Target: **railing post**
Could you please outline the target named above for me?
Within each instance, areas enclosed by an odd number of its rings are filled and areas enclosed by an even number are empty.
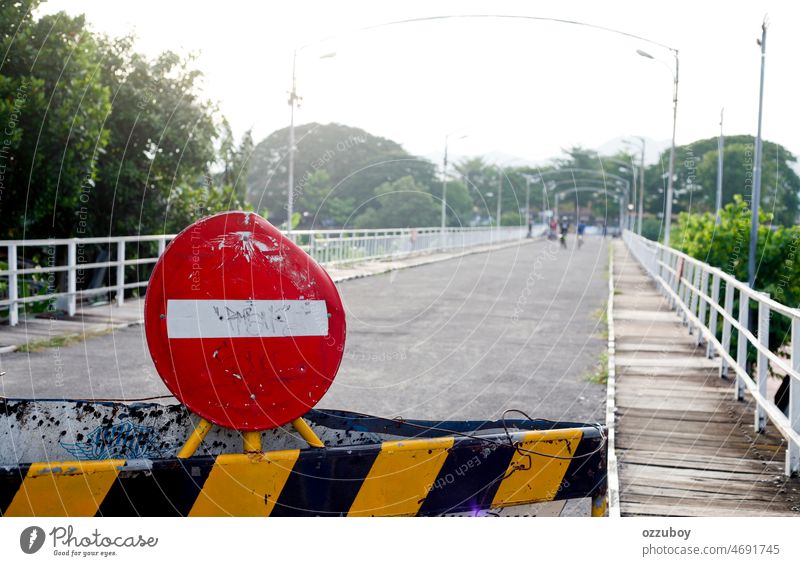
[[[122,306],[124,303],[124,288],[125,258],[125,240],[120,239],[117,244],[116,289],[116,301],[118,306]]]
[[[692,288],[689,288],[689,303],[690,314],[699,318],[698,313],[698,305],[699,295],[698,291],[702,290],[700,286],[701,282],[701,273],[703,272],[702,268],[697,265],[693,264],[692,277],[691,284]],[[687,317],[687,319],[689,334],[691,334],[695,331],[691,318]],[[700,336],[701,334],[699,326],[697,332],[696,344],[699,344]]]
[[[800,434],[800,380],[790,377],[789,390],[789,396],[788,417],[790,426],[793,431]],[[800,319],[792,317],[791,326],[791,363],[792,369],[796,372],[800,372]],[[800,446],[789,440],[786,455],[786,475],[796,475],[800,470]]]
[[[672,308],[677,309],[682,296],[681,293],[681,278],[685,269],[685,264],[681,258],[675,254],[673,254],[674,260],[674,264],[672,267],[674,273],[670,275],[674,281],[674,285],[673,289],[675,297],[672,302]],[[679,264],[680,266],[680,274],[679,271]]]
[[[163,237],[158,240],[158,247],[157,256],[160,257],[163,253],[165,251],[166,243],[166,238]]]
[[[666,285],[676,294],[670,294],[669,297],[670,308],[674,310],[677,306],[677,300],[676,298],[678,290],[677,270],[678,262],[678,257],[673,255],[667,255],[667,251],[663,251],[662,260],[660,267],[663,273],[664,265],[669,267],[673,270],[667,273],[665,281]]]
[[[77,289],[77,265],[76,240],[74,239],[67,244],[67,265],[68,269],[67,274],[67,290],[68,294],[67,298],[68,302],[67,306],[68,316],[75,316],[76,311]]]
[[[708,294],[708,273],[705,268],[701,268],[700,283],[699,292],[697,296],[698,304],[698,313],[697,315],[700,321],[696,338],[696,343],[699,347],[705,340],[703,333],[701,332],[701,328],[707,325],[707,320],[706,316],[707,312],[707,305],[706,300],[702,297],[700,293],[704,294]]]
[[[683,284],[683,289],[680,296],[682,302],[685,307],[690,307],[692,291],[690,291],[688,283],[693,280],[693,277],[695,268],[692,263],[687,264],[684,259],[684,269],[685,275],[683,278],[685,282]],[[688,317],[685,309],[681,309],[682,315],[683,323],[687,325]],[[689,332],[691,335],[691,325],[689,325]],[[692,271],[691,276],[689,272],[690,268]]]
[[[758,300],[758,337],[759,344],[765,348],[769,349],[769,328],[770,308],[764,301]],[[767,395],[768,365],[768,356],[759,350],[757,353],[757,383],[759,394],[766,399]],[[755,413],[754,428],[755,432],[764,432],[766,425],[766,414],[760,401],[756,405]],[[763,293],[767,297],[770,295]]]
[[[716,337],[718,313],[716,307],[720,305],[719,301],[720,283],[719,277],[716,273],[712,273],[711,298],[712,302],[709,306],[710,311],[709,316],[709,330],[712,337]],[[714,358],[713,340],[708,340],[707,343],[706,354],[707,358]]]
[[[9,273],[8,280],[9,298],[10,302],[9,307],[9,322],[10,326],[16,326],[19,321],[18,287],[17,274],[17,248],[15,244],[8,244],[8,267]]]
[[[726,280],[725,289],[724,310],[729,316],[733,317],[734,305],[734,289],[732,284]],[[726,354],[730,355],[731,327],[730,321],[725,317],[722,322],[722,349]],[[726,377],[728,368],[728,364],[727,359],[723,356],[720,367],[720,377]]]
[[[739,327],[737,337],[737,365],[746,372],[747,370],[747,347],[748,341],[743,329],[748,329],[749,319],[749,299],[748,295],[740,290],[739,297],[739,314],[738,319]],[[735,380],[735,399],[739,401],[743,400],[744,385],[742,378],[737,372]]]

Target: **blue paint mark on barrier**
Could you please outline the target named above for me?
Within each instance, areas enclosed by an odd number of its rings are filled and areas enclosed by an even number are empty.
[[[89,433],[85,441],[73,443],[58,442],[61,446],[78,460],[162,458],[168,456],[165,452],[157,443],[153,427],[137,425],[128,420],[111,426],[99,426]]]

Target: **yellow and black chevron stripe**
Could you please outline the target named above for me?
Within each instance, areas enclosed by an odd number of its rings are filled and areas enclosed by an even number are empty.
[[[537,502],[602,495],[605,491],[606,455],[602,429],[595,427],[580,427],[479,436],[457,436],[391,441],[368,445],[268,452],[256,455],[239,454],[160,460],[114,460],[37,463],[0,470],[0,514],[7,516],[406,516],[467,512]]]

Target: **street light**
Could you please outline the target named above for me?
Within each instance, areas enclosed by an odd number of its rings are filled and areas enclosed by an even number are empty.
[[[646,143],[644,138],[640,136],[633,136],[641,142],[641,153],[639,171],[639,192],[638,215],[638,224],[636,232],[640,236],[642,232],[643,212],[644,190],[645,185],[644,184],[645,168],[644,164]]]
[[[526,174],[522,174],[526,182],[526,199],[525,203],[526,221],[527,227],[528,229],[526,237],[531,238],[532,236],[532,221],[530,213],[530,184],[533,182],[538,182],[542,179],[538,176],[533,176]]]
[[[722,108],[720,112],[720,133],[718,141],[717,179],[716,194],[716,199],[715,203],[716,209],[716,225],[720,225],[721,221],[722,194],[723,182],[724,140],[723,128],[724,112],[724,108]]]
[[[498,197],[496,211],[497,218],[496,223],[498,231],[501,229],[502,200],[503,182],[505,174],[505,170],[509,164],[516,162],[519,158],[515,158],[498,167]],[[514,188],[512,184],[512,189]]]
[[[498,172],[499,173],[498,178],[498,197],[497,202],[496,221],[498,233],[501,227],[502,201],[503,178],[504,174],[504,169],[501,165]]]
[[[679,74],[679,54],[677,49],[667,47],[673,53],[675,60],[675,70],[672,74],[674,80],[673,91],[673,118],[672,137],[670,153],[668,179],[667,191],[664,214],[665,220],[665,226],[664,245],[669,247],[670,241],[672,206],[675,151],[675,142],[678,96]],[[652,55],[640,49],[636,49],[636,53],[644,58],[655,59]]]
[[[292,225],[294,190],[294,167],[295,145],[295,131],[294,118],[295,110],[302,98],[297,95],[296,82],[296,66],[297,52],[303,49],[304,47],[293,49],[292,64],[292,88],[289,94],[290,116],[289,141],[287,203],[287,234],[291,239]],[[323,59],[331,58],[336,56],[336,52],[331,52],[322,55],[318,58]]]
[[[760,87],[759,94],[758,121],[755,154],[754,175],[751,203],[751,220],[748,265],[748,283],[751,288],[755,287],[756,269],[756,263],[755,259],[757,244],[759,218],[761,183],[762,137],[761,133],[762,127],[763,96],[764,92],[765,52],[767,29],[768,24],[765,16],[762,26],[762,34],[761,39],[757,40],[761,50]]]
[[[613,158],[601,158],[601,168],[603,162],[612,162],[622,165],[620,171],[624,172],[628,171],[627,167],[630,166],[632,175],[632,184],[628,186],[633,188],[628,196],[629,202],[636,203],[636,194],[637,176],[639,173],[638,166],[633,161],[633,157],[629,163]],[[629,219],[626,222],[626,226],[631,225],[628,229],[633,230],[635,229],[635,214],[628,214]],[[634,211],[634,206],[630,203],[627,210]]]
[[[448,146],[448,141],[450,137],[456,131],[449,133],[445,136],[444,152],[442,178],[442,193],[441,216],[441,232],[442,246],[444,247],[445,242],[444,242],[446,227],[447,187]],[[469,136],[466,134],[455,139],[460,140]]]

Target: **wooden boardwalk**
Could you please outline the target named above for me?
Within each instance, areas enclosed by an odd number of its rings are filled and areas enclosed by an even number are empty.
[[[705,357],[705,346],[697,346],[695,340],[635,259],[629,255],[624,243],[616,241],[614,245],[614,328],[616,343],[616,452],[619,464],[620,510],[622,515],[687,516],[800,516],[800,479],[786,479],[783,473],[786,442],[769,424],[765,434],[754,433],[753,401],[735,402],[732,381],[719,377],[719,360]]]

